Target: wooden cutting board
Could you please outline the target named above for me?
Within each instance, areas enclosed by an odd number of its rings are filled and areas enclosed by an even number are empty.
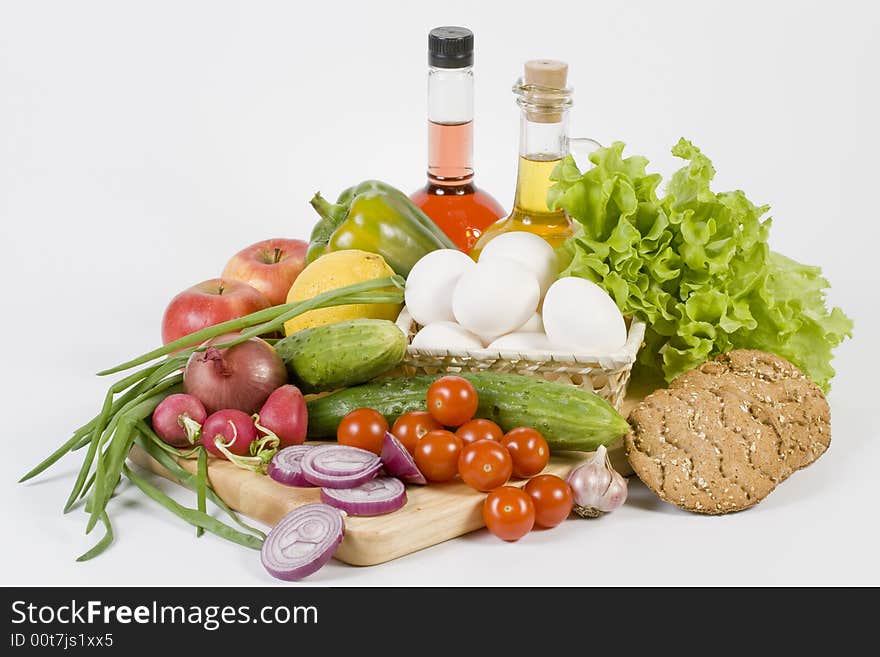
[[[391,514],[371,517],[346,517],[345,538],[335,554],[337,559],[353,565],[375,565],[462,535],[483,527],[481,508],[485,495],[474,490],[459,481],[423,486],[407,486],[407,504]],[[209,480],[216,493],[231,507],[244,515],[273,526],[290,511],[304,504],[320,501],[319,489],[290,487],[278,483],[266,476],[244,470],[225,460],[212,459],[209,466]],[[568,453],[554,456],[545,472],[565,476],[573,466],[584,458],[584,453]],[[135,445],[129,458],[138,465],[170,479],[175,480],[163,467]],[[182,466],[195,473],[196,460],[179,459]],[[525,481],[514,481],[515,486]]]
[[[372,565],[388,561],[465,534],[483,527],[481,508],[485,496],[459,481],[449,483],[407,487],[407,505],[394,513],[372,517],[347,517],[345,538],[334,556],[338,559],[352,565]],[[213,489],[229,506],[244,515],[273,527],[284,515],[301,505],[320,501],[319,489],[287,487],[265,476],[241,469],[226,460],[211,459],[208,474]],[[564,476],[588,455],[581,452],[563,452],[554,455],[544,472]],[[173,481],[173,476],[136,445],[128,458],[135,463]],[[631,471],[619,443],[610,452],[613,466],[627,476]],[[196,460],[179,459],[181,465],[191,472],[196,470]],[[625,400],[623,412],[627,413],[640,394]],[[523,485],[525,480],[513,480],[512,485]]]

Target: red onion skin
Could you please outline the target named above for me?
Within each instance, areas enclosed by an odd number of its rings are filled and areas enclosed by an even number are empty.
[[[207,341],[207,350],[194,352],[190,357],[184,371],[184,391],[198,398],[204,405],[209,414],[226,409],[236,409],[249,414],[256,413],[274,390],[287,383],[287,373],[283,362],[271,345],[258,338],[253,338],[234,346],[222,349],[211,346],[238,337],[239,333],[232,333]]]
[[[218,435],[229,451],[240,456],[248,456],[250,444],[257,439],[257,431],[252,418],[248,414],[236,409],[224,409],[211,414],[204,422],[202,430],[202,443],[211,454],[225,459],[226,457],[216,446]]]
[[[418,468],[412,456],[403,444],[390,432],[386,432],[380,456],[387,473],[407,483],[422,485],[427,484],[427,480]]]
[[[268,572],[274,577],[287,581],[296,581],[314,573],[330,560],[343,539],[344,533],[343,516],[339,511],[326,504],[315,503],[302,506],[287,514],[269,533],[261,549],[261,561]],[[301,543],[313,549],[313,553],[303,556],[288,556],[297,552],[289,550],[292,543]],[[314,535],[316,528],[325,532]]]
[[[306,402],[300,390],[295,385],[287,384],[278,388],[269,395],[259,412],[259,424],[274,433],[279,438],[281,447],[303,444],[307,433],[308,417]]]
[[[167,396],[154,410],[151,423],[154,431],[164,442],[178,448],[183,448],[191,446],[181,418],[185,416],[200,424],[204,424],[207,417],[206,409],[199,399],[191,395],[179,393]]]

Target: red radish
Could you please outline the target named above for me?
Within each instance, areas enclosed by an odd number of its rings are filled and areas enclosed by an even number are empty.
[[[380,457],[387,473],[408,483],[424,485],[428,482],[418,468],[412,456],[406,448],[393,434],[386,431]]]
[[[353,488],[341,489],[322,488],[321,493],[322,501],[353,516],[371,516],[380,515],[392,512],[404,506],[407,500],[404,484],[398,479],[391,477],[378,477]]]
[[[308,418],[306,403],[300,390],[294,385],[288,384],[280,387],[271,393],[259,412],[257,423],[259,429],[266,428],[280,439],[280,446],[285,447],[303,443],[306,437]]]
[[[225,409],[237,409],[249,414],[257,412],[273,391],[287,382],[287,373],[283,362],[273,347],[259,338],[252,338],[242,343],[222,349],[212,346],[239,337],[240,333],[231,333],[206,341],[207,348],[203,351],[196,351],[190,356],[184,372],[184,391],[200,399],[209,413]]]
[[[315,447],[314,445],[294,445],[280,450],[273,457],[268,466],[267,473],[269,477],[278,482],[289,486],[304,487],[311,487],[315,486],[307,480],[302,473],[301,462],[306,453]]]
[[[228,458],[227,452],[239,456],[249,456],[250,445],[259,437],[253,419],[248,414],[236,409],[224,409],[211,414],[205,421],[202,428],[202,443],[211,454],[223,458]]]
[[[178,448],[190,447],[195,444],[200,435],[202,426],[207,418],[207,412],[201,401],[194,396],[182,393],[178,393],[167,396],[155,409],[152,416],[152,427],[156,434],[166,443]]]
[[[376,477],[382,466],[382,462],[377,455],[367,450],[343,445],[322,445],[310,450],[301,461],[302,472],[307,481],[315,485],[330,488],[352,488]]]
[[[330,560],[343,538],[344,532],[343,514],[327,504],[314,503],[302,506],[287,514],[268,534],[261,549],[261,561],[268,572],[273,576],[282,580],[295,581],[314,573]]]

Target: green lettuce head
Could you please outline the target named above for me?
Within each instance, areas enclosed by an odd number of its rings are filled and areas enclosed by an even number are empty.
[[[552,207],[563,209],[583,226],[583,233],[566,241],[559,249],[563,276],[579,276],[603,285],[623,312],[647,322],[646,343],[639,356],[639,363],[670,380],[708,359],[734,348],[760,349],[788,358],[827,391],[835,370],[831,367],[832,349],[851,333],[853,323],[838,307],[828,311],[825,301],[826,282],[819,268],[803,265],[770,250],[767,243],[771,221],[764,218],[770,207],[754,205],[741,191],[714,193],[709,186],[716,172],[710,160],[688,141],[682,138],[671,151],[688,163],[672,175],[663,198],[656,193],[662,177],[646,172],[648,160],[640,156],[623,157],[624,143],[617,142],[590,155],[594,167],[582,175],[570,156],[556,167],[548,200]]]

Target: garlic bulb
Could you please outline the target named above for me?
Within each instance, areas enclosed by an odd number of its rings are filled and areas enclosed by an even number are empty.
[[[594,518],[604,513],[612,512],[623,504],[627,497],[628,488],[626,479],[613,469],[604,444],[586,461],[572,470],[567,480],[572,489],[574,497],[574,511],[583,518]]]

